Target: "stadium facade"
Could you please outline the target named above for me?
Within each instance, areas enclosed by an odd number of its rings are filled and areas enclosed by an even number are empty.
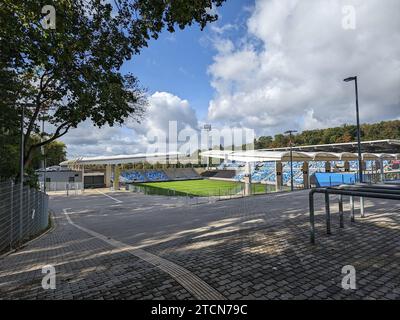
[[[210,158],[219,159],[222,163],[216,167],[222,170],[233,169],[239,172],[232,179],[245,182],[246,195],[250,193],[251,183],[256,182],[275,184],[276,190],[280,190],[283,184],[287,183],[288,176],[287,165],[290,161],[290,147],[281,148],[240,151],[216,150],[202,151],[201,158],[206,158],[208,163]],[[120,180],[143,181],[157,181],[201,178],[188,170],[179,174],[175,171],[151,170],[147,172],[131,171],[129,177],[123,172],[125,165],[141,163],[156,163],[163,164],[165,170],[169,170],[171,160],[182,159],[182,155],[178,152],[172,153],[161,153],[91,157],[82,157],[62,162],[60,165],[76,171],[81,171],[82,183],[88,174],[84,171],[89,168],[101,168],[104,186],[119,189]],[[292,159],[295,164],[295,173],[298,180],[302,182],[304,188],[309,188],[310,174],[317,171],[334,172],[333,163],[341,163],[341,171],[346,172],[357,171],[357,142],[350,143],[339,143],[319,145],[297,146],[292,146]],[[368,171],[368,166],[384,180],[385,166],[389,162],[400,160],[400,140],[379,140],[361,142],[363,169]],[[259,172],[261,167],[265,168],[265,172]]]

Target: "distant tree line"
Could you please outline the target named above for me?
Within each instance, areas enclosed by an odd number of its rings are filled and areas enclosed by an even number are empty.
[[[292,136],[294,146],[307,145],[326,144],[352,142],[357,140],[357,127],[354,125],[346,125],[338,127],[324,129],[306,130]],[[400,120],[395,120],[391,121],[384,121],[372,124],[361,124],[361,140],[364,141],[390,139],[400,139]],[[277,134],[274,137],[270,136],[262,136],[257,139],[255,139],[254,144],[255,149],[274,148],[289,146],[289,135]]]

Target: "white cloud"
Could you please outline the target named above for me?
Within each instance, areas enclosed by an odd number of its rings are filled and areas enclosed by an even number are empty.
[[[145,152],[152,142],[152,136],[168,136],[169,121],[177,121],[178,130],[187,129],[197,130],[198,124],[197,118],[194,109],[190,106],[188,101],[180,98],[168,92],[156,92],[149,97],[149,106],[144,121],[139,124],[129,120],[122,126],[117,126],[113,127],[105,126],[100,129],[92,125],[90,121],[86,121],[78,126],[78,128],[71,130],[68,134],[61,138],[67,145],[68,157],[107,155],[130,154],[141,152]]]
[[[87,156],[130,154],[145,152],[157,152],[178,151],[191,154],[199,148],[207,148],[207,137],[202,130],[204,123],[198,121],[195,111],[186,100],[167,92],[156,92],[148,98],[149,104],[144,121],[140,124],[128,119],[123,126],[97,128],[88,120],[81,124],[76,129],[72,129],[68,134],[61,138],[67,145],[68,158]],[[214,147],[222,143],[228,146],[254,142],[254,134],[251,129],[229,125],[217,126],[213,124],[212,130],[209,134],[209,140]]]
[[[345,123],[354,123],[354,85],[341,81],[348,76],[359,75],[360,111],[361,121],[366,122],[398,118],[400,114],[400,22],[398,16],[400,9],[400,2],[396,0],[379,1],[373,0],[320,1],[316,0],[258,0],[247,22],[247,34],[235,42],[217,32],[215,40],[216,56],[208,71],[212,78],[211,84],[216,92],[215,98],[210,101],[208,115],[210,121],[239,125],[256,129],[259,134],[270,134],[279,133],[289,128],[308,129],[338,125]],[[356,30],[345,30],[342,26],[343,13],[341,8],[345,5],[354,5],[356,14]]]
[[[170,121],[177,121],[178,125],[178,130],[188,127],[195,129],[198,127],[198,122],[195,111],[189,104],[189,102],[177,96],[167,92],[156,92],[149,97],[149,107],[146,114],[145,121],[139,124],[128,122],[127,127],[134,129],[138,134],[145,135],[151,130],[157,132],[157,131],[167,133],[168,131]]]
[[[212,31],[218,34],[222,34],[228,31],[237,29],[237,26],[233,24],[229,23],[225,24],[221,26],[219,26],[216,24],[211,24],[210,28],[211,28]]]

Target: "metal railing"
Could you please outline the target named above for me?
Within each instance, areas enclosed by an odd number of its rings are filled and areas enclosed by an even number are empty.
[[[82,191],[83,187],[83,186],[82,182],[46,182],[46,192],[56,192],[61,191],[67,193],[72,192],[70,193],[76,194],[80,193]],[[43,182],[39,182],[40,190],[43,191],[44,189],[44,184]]]
[[[397,169],[396,171],[389,171],[385,172],[382,174],[378,172],[379,173],[364,173],[363,176],[363,180],[364,182],[373,183],[385,182],[396,181],[400,181],[400,173]]]
[[[125,186],[126,190],[136,193],[140,193],[145,195],[149,195],[170,196],[179,198],[189,205],[193,204],[212,203],[216,201],[245,197],[245,189],[244,184],[231,187],[217,188],[213,190],[201,192],[198,194],[192,194],[174,189],[170,189],[152,186],[149,184],[132,183]],[[289,191],[288,187],[282,187],[281,190],[275,190],[275,186],[256,184],[251,185],[250,195],[259,195],[283,191]]]
[[[224,188],[216,189],[212,192],[202,192],[201,195],[196,195],[185,192],[180,191],[173,189],[169,189],[157,187],[154,187],[150,185],[134,184],[130,184],[126,186],[127,191],[128,190],[135,193],[140,193],[146,195],[154,195],[175,197],[179,198],[189,205],[205,203],[210,203],[214,202],[218,200],[244,197],[244,189],[242,186],[238,186],[230,188]]]
[[[394,200],[400,200],[400,187],[397,185],[373,185],[360,184],[356,185],[342,185],[338,187],[318,188],[313,188],[309,193],[310,228],[310,239],[311,243],[315,244],[315,225],[314,202],[314,193],[323,193],[325,196],[325,210],[326,230],[327,234],[331,234],[331,222],[330,201],[329,196],[332,194],[339,195],[339,218],[340,228],[344,228],[343,196],[350,196],[350,207],[351,221],[354,222],[354,197],[360,197],[360,203],[363,198],[372,198]],[[361,213],[363,218],[364,214],[362,209]],[[363,204],[361,203],[360,207],[363,208]]]
[[[24,243],[43,232],[49,226],[48,201],[48,196],[42,192],[31,188],[27,186],[23,186],[6,181],[8,182],[0,182],[0,254],[19,247]]]

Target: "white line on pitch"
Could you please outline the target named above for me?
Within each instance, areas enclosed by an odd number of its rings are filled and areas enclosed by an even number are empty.
[[[122,201],[117,199],[102,192],[98,190],[96,190],[97,192],[105,196],[110,198],[118,203],[122,203]]]
[[[73,222],[66,209],[62,209],[69,223],[79,229],[99,239],[113,247],[126,252],[141,259],[158,268],[168,274],[179,283],[196,298],[202,300],[225,300],[225,297],[216,290],[194,274],[188,270],[168,260],[146,251],[142,249],[137,249],[124,243],[103,235],[92,230],[88,229]]]

